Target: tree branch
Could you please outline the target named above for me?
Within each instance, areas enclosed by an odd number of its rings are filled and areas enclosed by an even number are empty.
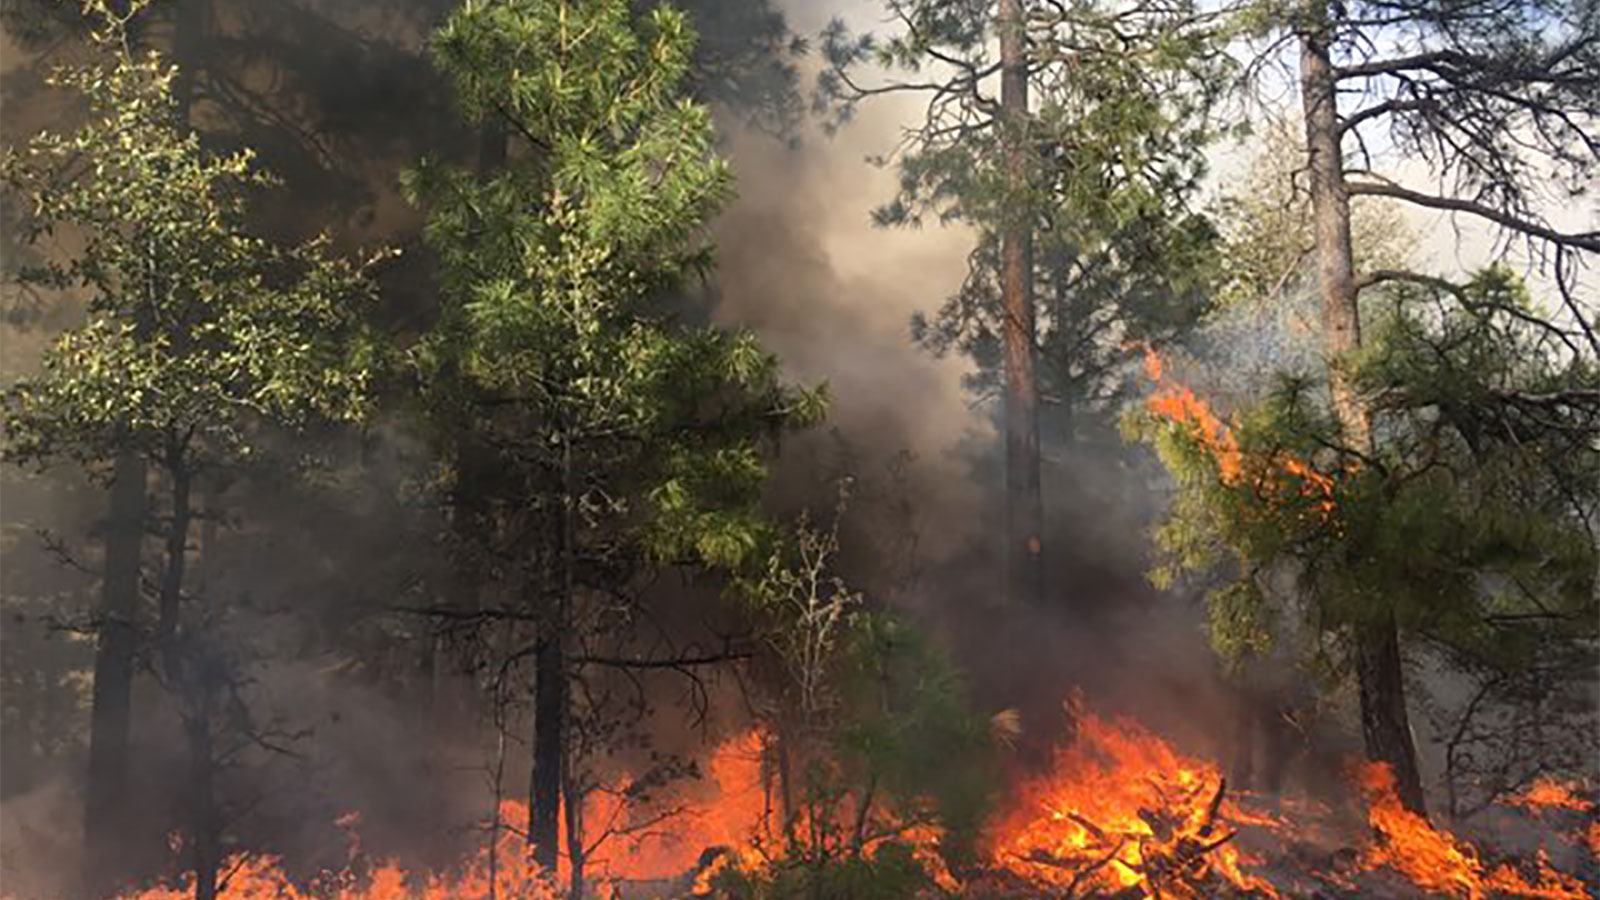
[[[1487,220],[1509,230],[1550,242],[1559,246],[1569,247],[1600,254],[1600,232],[1564,233],[1534,221],[1472,201],[1426,194],[1388,183],[1364,182],[1347,182],[1346,189],[1349,196],[1379,196],[1397,199],[1428,208],[1470,214]]]

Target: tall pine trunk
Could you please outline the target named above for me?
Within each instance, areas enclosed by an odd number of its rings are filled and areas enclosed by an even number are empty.
[[[134,452],[123,452],[116,457],[105,535],[105,553],[93,685],[84,835],[84,895],[92,899],[113,894],[124,864],[122,848],[127,847],[126,812],[133,677],[138,646],[138,615],[141,561],[146,501],[146,463]]]
[[[1007,563],[1007,594],[1011,602],[1035,603],[1042,595],[1041,559],[1042,519],[1037,387],[1034,369],[1035,313],[1032,295],[1033,228],[1026,201],[1029,178],[1027,135],[1028,105],[1028,60],[1025,39],[1024,0],[1000,0],[997,19],[1001,53],[1001,124],[1005,142],[1004,163],[1008,199],[1023,208],[1005,210],[1002,237],[1002,289],[1005,320],[1003,332],[1006,381],[1004,405]]]
[[[1349,198],[1344,179],[1334,73],[1328,50],[1328,31],[1301,35],[1301,92],[1304,111],[1319,267],[1324,349],[1330,361],[1330,390],[1336,414],[1348,441],[1360,453],[1370,455],[1374,446],[1369,411],[1357,393],[1342,362],[1361,345],[1351,234]],[[1355,628],[1355,656],[1365,748],[1369,760],[1388,764],[1394,772],[1401,801],[1414,812],[1425,814],[1425,802],[1404,693],[1404,682],[1396,622],[1389,611]]]

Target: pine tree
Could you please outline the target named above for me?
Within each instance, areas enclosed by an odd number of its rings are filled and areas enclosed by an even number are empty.
[[[1150,304],[1170,310],[1198,298],[1183,284],[1210,232],[1183,204],[1203,169],[1201,151],[1212,130],[1204,113],[1225,79],[1216,29],[1187,3],[1145,3],[1126,9],[1094,4],[1037,4],[1020,0],[978,3],[937,0],[890,0],[885,6],[899,32],[887,38],[849,35],[837,22],[826,36],[827,69],[821,85],[846,117],[870,98],[904,94],[926,99],[925,115],[898,149],[901,192],[876,214],[881,224],[916,225],[926,214],[974,225],[981,234],[968,284],[925,333],[936,347],[958,346],[974,355],[982,370],[980,383],[1004,396],[1006,555],[1010,597],[1035,602],[1041,595],[1042,513],[1039,442],[1041,398],[1074,389],[1089,397],[1107,373],[1109,350],[1135,334],[1117,334],[1127,323],[1153,324],[1163,313],[1122,315],[1118,294],[1140,292],[1166,280],[1149,269],[1153,263],[1175,277],[1156,292],[1180,299]],[[869,61],[893,74],[874,80],[861,71]]]
[[[1247,2],[1234,10],[1244,32],[1267,42],[1248,70],[1261,73],[1291,48],[1298,54],[1298,91],[1306,135],[1308,184],[1314,215],[1324,351],[1329,361],[1331,399],[1352,459],[1374,452],[1371,412],[1363,405],[1344,362],[1363,347],[1358,293],[1385,282],[1431,277],[1426,273],[1380,269],[1353,254],[1349,200],[1362,196],[1390,198],[1421,209],[1467,215],[1529,242],[1552,266],[1559,299],[1593,351],[1600,352],[1590,318],[1575,298],[1575,279],[1586,255],[1600,252],[1600,237],[1592,232],[1565,232],[1549,223],[1540,202],[1544,183],[1558,184],[1579,197],[1592,181],[1600,149],[1594,137],[1600,118],[1600,18],[1589,0],[1502,4],[1491,0],[1311,3]],[[1368,756],[1392,766],[1407,806],[1421,813],[1424,799],[1404,694],[1399,639],[1394,624],[1381,617],[1359,624],[1355,651]],[[1419,190],[1380,173],[1389,155],[1384,149],[1425,163],[1440,187]]]
[[[1428,647],[1459,668],[1511,675],[1563,659],[1573,674],[1592,664],[1597,621],[1595,515],[1600,498],[1600,394],[1595,394],[1596,362],[1566,330],[1545,319],[1519,279],[1501,266],[1479,272],[1464,284],[1405,285],[1370,306],[1366,349],[1346,361],[1344,376],[1373,423],[1371,450],[1352,463],[1345,428],[1330,400],[1325,372],[1283,372],[1274,388],[1213,421],[1195,413],[1134,415],[1134,430],[1153,442],[1178,486],[1171,514],[1157,533],[1162,584],[1187,571],[1221,576],[1208,598],[1212,643],[1230,664],[1269,652],[1284,635],[1304,634],[1308,663],[1328,676],[1362,678],[1364,627],[1391,622],[1416,647]]]
[[[464,478],[469,449],[497,473],[476,487],[480,542],[496,562],[496,580],[518,596],[506,618],[533,622],[534,724],[529,833],[537,860],[554,871],[560,815],[565,805],[574,896],[582,893],[581,792],[573,784],[570,680],[586,663],[578,645],[594,601],[620,592],[652,567],[729,568],[743,563],[762,540],[765,527],[756,505],[764,478],[763,441],[818,414],[821,395],[789,388],[778,380],[776,361],[748,333],[690,327],[673,320],[669,292],[709,267],[705,225],[732,193],[730,169],[715,154],[709,112],[682,97],[695,38],[684,16],[664,7],[637,14],[626,0],[578,3],[565,0],[470,1],[449,18],[434,39],[434,60],[454,86],[466,118],[508,136],[504,164],[475,173],[426,161],[407,175],[406,190],[427,211],[427,241],[439,256],[443,306],[441,318],[414,353],[435,435]]]

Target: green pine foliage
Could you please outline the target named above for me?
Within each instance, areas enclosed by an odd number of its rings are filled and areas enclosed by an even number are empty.
[[[921,819],[937,823],[944,833],[942,850],[948,860],[958,863],[973,860],[978,832],[989,809],[998,780],[990,722],[975,712],[960,671],[910,622],[890,612],[861,613],[852,623],[842,660],[846,708],[851,711],[839,730],[836,748],[860,782],[874,784],[902,820]]]
[[[900,175],[895,197],[873,213],[880,226],[917,227],[928,219],[966,223],[978,233],[966,280],[937,310],[913,317],[913,338],[938,355],[958,351],[976,364],[966,386],[980,397],[998,393],[1005,380],[1002,347],[1006,320],[1001,285],[1001,236],[1015,224],[1030,229],[1033,245],[1033,298],[1038,392],[1044,404],[1043,437],[1047,444],[1113,434],[1115,422],[1100,419],[1120,394],[1119,371],[1134,341],[1166,341],[1196,323],[1211,307],[1220,240],[1213,224],[1192,203],[1206,171],[1206,148],[1227,131],[1215,113],[1234,66],[1223,51],[1226,36],[1213,19],[1185,1],[1128,7],[1092,2],[1036,6],[1027,17],[1029,115],[1012,124],[998,110],[995,5],[933,0],[891,0],[885,7],[902,30],[886,37],[850,35],[838,24],[824,37],[829,64],[820,87],[845,116],[875,96],[911,94],[927,105],[892,156]],[[1006,162],[1014,128],[1022,129],[1022,176],[1015,180]]]
[[[590,534],[631,534],[624,542],[655,561],[726,567],[737,565],[754,551],[765,529],[755,504],[766,473],[761,443],[783,429],[816,420],[823,396],[782,384],[775,360],[746,332],[684,325],[661,311],[660,296],[710,266],[707,222],[732,195],[732,173],[716,152],[708,109],[682,97],[695,37],[683,15],[663,7],[639,15],[623,0],[594,3],[518,0],[466,3],[444,24],[433,47],[436,64],[450,78],[467,118],[506,130],[513,149],[504,167],[482,174],[429,161],[408,172],[403,187],[427,213],[426,240],[439,256],[444,294],[441,320],[413,354],[440,442],[459,449],[470,440],[492,447],[497,460],[524,479],[508,478],[510,504],[545,504],[563,451],[583,477],[581,505]]]
[[[1130,417],[1130,431],[1153,444],[1177,485],[1172,511],[1155,535],[1162,560],[1155,577],[1165,585],[1184,572],[1220,573],[1223,582],[1209,594],[1212,638],[1220,654],[1230,661],[1269,649],[1283,603],[1267,587],[1275,573],[1289,573],[1311,603],[1305,624],[1313,634],[1336,640],[1349,627],[1393,614],[1401,629],[1478,663],[1513,672],[1550,636],[1592,641],[1596,618],[1594,518],[1600,498],[1600,413],[1593,399],[1596,366],[1535,314],[1524,284],[1498,266],[1478,273],[1463,286],[1432,285],[1391,290],[1360,359],[1347,361],[1374,413],[1377,452],[1365,458],[1346,447],[1318,379],[1284,376],[1266,397],[1237,411],[1230,434],[1237,444],[1239,475],[1225,476],[1223,452],[1194,425],[1142,413]]]

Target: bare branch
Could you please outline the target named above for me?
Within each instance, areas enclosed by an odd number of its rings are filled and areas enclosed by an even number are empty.
[[[1393,184],[1379,182],[1355,181],[1347,183],[1347,191],[1352,196],[1376,196],[1394,198],[1432,209],[1470,214],[1487,220],[1507,229],[1563,247],[1569,247],[1600,254],[1600,232],[1563,233],[1537,222],[1473,201],[1425,194]]]

